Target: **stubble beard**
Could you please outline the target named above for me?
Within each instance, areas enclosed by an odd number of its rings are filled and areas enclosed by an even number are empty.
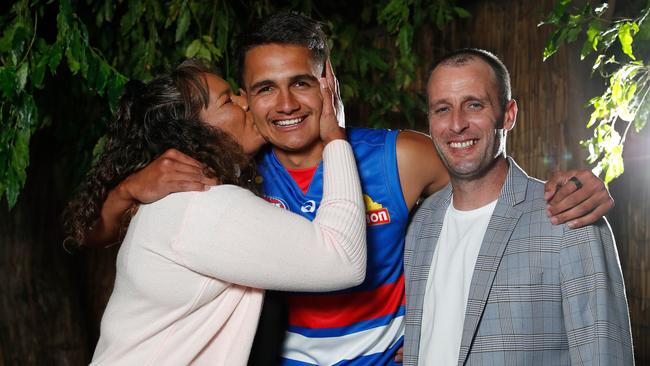
[[[451,164],[444,150],[440,147],[438,143],[434,141],[434,145],[440,157],[447,169],[452,180],[469,182],[477,180],[483,177],[489,173],[497,162],[501,157],[505,158],[506,131],[503,129],[494,129],[494,137],[492,137],[490,145],[485,149],[491,151],[490,153],[482,153],[479,161],[464,162],[455,165]]]

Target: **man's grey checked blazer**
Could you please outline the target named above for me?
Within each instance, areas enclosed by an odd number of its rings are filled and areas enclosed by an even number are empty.
[[[627,302],[617,251],[607,222],[603,219],[591,226],[573,230],[564,225],[553,226],[547,216],[542,183],[529,177],[509,158],[509,172],[485,234],[475,267],[470,287],[459,355],[458,365],[633,365],[633,354]],[[451,185],[425,200],[414,216],[407,233],[405,255],[405,272],[407,304],[404,349],[404,365],[417,365],[418,359],[420,337],[423,300],[430,266],[447,208],[451,200]]]

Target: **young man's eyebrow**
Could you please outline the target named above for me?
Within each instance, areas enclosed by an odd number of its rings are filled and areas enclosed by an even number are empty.
[[[267,80],[262,80],[257,82],[252,85],[251,84],[250,90],[253,91],[262,87],[274,84],[272,80],[265,79]]]
[[[296,75],[291,77],[290,79],[291,83],[298,81],[309,81],[318,82],[318,78],[311,74],[299,74],[301,75]]]

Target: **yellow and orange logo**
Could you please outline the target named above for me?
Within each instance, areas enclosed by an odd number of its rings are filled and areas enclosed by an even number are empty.
[[[364,194],[363,196],[366,209],[366,221],[368,226],[382,225],[390,223],[390,215],[387,209],[380,204],[376,202],[368,195]]]

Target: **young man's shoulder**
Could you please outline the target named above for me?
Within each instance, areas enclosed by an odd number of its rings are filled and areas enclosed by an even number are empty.
[[[352,146],[360,144],[368,144],[375,145],[384,144],[387,136],[396,135],[400,132],[398,130],[384,129],[367,128],[359,127],[351,127],[346,129],[347,133],[348,140]]]

